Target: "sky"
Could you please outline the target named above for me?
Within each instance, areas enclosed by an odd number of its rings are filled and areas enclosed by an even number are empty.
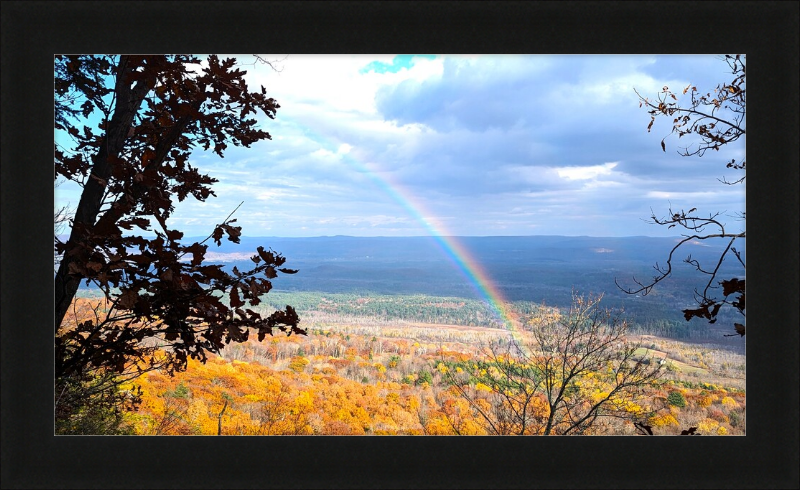
[[[496,236],[500,235],[677,236],[679,231],[647,223],[653,211],[660,218],[672,210],[696,208],[701,217],[720,211],[731,232],[740,231],[745,224],[734,217],[745,209],[745,186],[721,184],[720,179],[736,180],[742,175],[724,166],[732,158],[745,159],[745,138],[702,157],[682,157],[677,152],[693,140],[668,136],[664,153],[659,143],[671,131],[671,121],[662,117],[647,131],[650,118],[633,89],[653,100],[665,85],[679,94],[690,83],[704,92],[732,79],[728,65],[717,55],[665,56],[606,56],[260,55],[273,63],[274,69],[245,54],[239,57],[252,91],[263,85],[280,106],[273,121],[262,115],[261,127],[273,136],[246,149],[229,146],[224,158],[199,150],[192,155],[191,164],[220,181],[212,187],[217,195],[202,203],[189,199],[177,205],[170,224],[190,236],[205,236],[243,201],[234,216],[246,236],[308,237],[338,235],[363,236]],[[67,183],[56,188],[56,206],[77,206],[80,189]]]

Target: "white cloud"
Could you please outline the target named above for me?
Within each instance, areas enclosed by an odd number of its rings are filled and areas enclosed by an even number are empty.
[[[588,166],[562,167],[554,169],[559,176],[568,180],[585,180],[594,179],[599,176],[607,175],[611,175],[612,171],[618,164],[618,162],[611,162],[600,165]]]
[[[392,56],[350,55],[291,55],[281,63],[281,72],[276,72],[264,65],[259,65],[248,73],[248,82],[266,86],[269,95],[275,98],[282,106],[279,112],[286,111],[293,115],[311,112],[324,106],[326,112],[357,113],[364,115],[376,114],[375,94],[381,86],[394,85],[406,80],[419,81],[442,75],[442,60],[417,59],[414,65],[408,69],[404,68],[395,73],[361,73],[361,69],[373,61],[391,62]],[[265,55],[269,59],[277,59],[277,56]]]
[[[744,209],[744,186],[726,186],[716,180],[724,175],[731,181],[738,177],[723,166],[731,157],[741,161],[745,155],[744,140],[702,160],[677,156],[678,139],[667,139],[667,152],[661,152],[660,140],[670,132],[670,122],[659,120],[648,134],[649,115],[639,105],[633,88],[652,98],[666,85],[683,88],[689,81],[701,88],[711,88],[727,77],[714,56],[464,56],[408,59],[381,73],[362,70],[373,61],[393,64],[394,55],[289,55],[264,55],[265,59],[278,60],[279,73],[264,65],[244,66],[252,90],[263,84],[280,105],[275,121],[262,116],[262,126],[273,138],[246,148],[229,147],[224,160],[208,152],[195,152],[190,163],[221,181],[212,187],[218,196],[200,204],[189,199],[177,205],[174,217],[198,235],[208,232],[208,223],[219,221],[244,200],[236,216],[246,235],[275,234],[311,236],[325,234],[423,234],[425,226],[408,206],[429,220],[436,216],[456,234],[658,234],[664,231],[643,224],[651,210],[672,205],[733,212]],[[77,204],[78,192],[67,184],[56,190],[57,202]]]

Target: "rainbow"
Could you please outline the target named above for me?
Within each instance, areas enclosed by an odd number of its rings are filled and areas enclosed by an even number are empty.
[[[374,184],[385,192],[397,203],[406,210],[412,218],[419,222],[434,240],[444,255],[464,276],[477,293],[488,305],[497,317],[510,332],[518,346],[523,346],[521,326],[510,308],[510,303],[505,297],[481,264],[459,240],[447,230],[445,224],[435,217],[414,194],[399,182],[392,182],[389,178],[381,177],[377,169],[369,168],[373,166],[353,157],[353,153],[359,151],[349,146],[351,150],[343,154],[338,151],[339,145],[325,137],[321,137],[307,126],[301,125],[307,136],[314,136],[317,143],[326,147],[320,140],[335,147],[333,152],[341,155],[344,162],[369,178]],[[523,348],[527,355],[529,350]]]

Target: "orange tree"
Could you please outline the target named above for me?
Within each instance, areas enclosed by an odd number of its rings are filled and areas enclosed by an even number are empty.
[[[733,324],[735,332],[729,336],[745,336],[745,279],[737,277],[726,279],[719,277],[721,268],[726,261],[733,261],[745,269],[745,252],[735,247],[736,242],[744,243],[746,236],[744,225],[746,215],[744,210],[734,217],[742,221],[741,231],[731,231],[718,212],[701,215],[696,207],[687,211],[669,209],[668,214],[660,218],[653,214],[650,219],[653,224],[684,230],[683,238],[670,250],[665,265],[655,264],[656,274],[651,280],[643,282],[634,278],[635,287],[618,286],[628,294],[648,294],[656,284],[672,275],[674,255],[686,244],[699,240],[724,240],[725,248],[712,264],[702,264],[690,255],[683,261],[694,267],[704,278],[702,286],[694,291],[697,307],[682,310],[687,321],[695,317],[706,319],[714,324],[722,307],[731,308],[741,316],[742,320]],[[670,119],[672,124],[671,134],[677,134],[678,138],[686,136],[695,139],[695,143],[679,150],[680,155],[703,157],[708,150],[717,152],[723,147],[746,136],[746,55],[725,55],[724,59],[731,71],[732,79],[704,93],[691,83],[685,87],[680,96],[689,98],[683,103],[666,85],[654,101],[637,93],[640,99],[640,107],[645,107],[652,118],[646,130],[650,131],[657,117]],[[719,180],[725,185],[743,185],[745,181],[746,161],[731,159],[726,164],[726,168],[741,172],[741,176],[731,181],[724,178]],[[661,141],[661,150],[666,151],[665,136]]]
[[[279,272],[295,273],[283,266],[285,257],[259,246],[250,270],[228,272],[204,259],[210,238],[219,246],[223,237],[238,244],[241,230],[230,218],[215,227],[204,242],[184,243],[182,232],[169,226],[175,203],[190,197],[202,201],[213,195],[212,185],[217,181],[190,165],[190,155],[195,149],[210,150],[222,157],[228,145],[248,147],[271,136],[259,128],[255,116],[260,113],[272,119],[280,105],[266,95],[265,87],[250,93],[235,59],[222,60],[211,54],[203,65],[195,56],[73,56],[56,56],[54,72],[55,130],[72,138],[70,144],[55,144],[55,178],[70,180],[83,188],[66,243],[55,239],[55,251],[61,258],[55,278],[55,371],[57,392],[72,382],[96,379],[97,373],[136,374],[159,366],[170,372],[185,369],[189,357],[204,361],[208,352],[216,353],[227,343],[247,340],[250,328],[256,329],[260,341],[275,328],[290,333],[306,333],[298,327],[299,319],[291,306],[264,317],[244,305],[257,305]],[[106,304],[89,319],[70,318],[68,312],[81,281],[95,285],[105,296]],[[142,237],[141,231],[153,232],[155,237]],[[167,347],[156,356],[156,347]]]

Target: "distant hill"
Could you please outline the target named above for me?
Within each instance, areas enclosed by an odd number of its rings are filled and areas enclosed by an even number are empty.
[[[573,288],[580,293],[604,293],[608,306],[623,307],[629,312],[642,318],[665,318],[683,321],[680,308],[693,305],[692,290],[703,287],[703,277],[683,261],[689,254],[704,264],[713,264],[727,243],[720,240],[685,245],[673,259],[674,278],[662,282],[648,297],[629,296],[620,291],[614,283],[615,277],[622,285],[633,285],[632,276],[645,280],[654,276],[654,263],[664,264],[670,250],[682,238],[620,237],[519,236],[515,237],[461,237],[456,239],[482,267],[507,299],[543,302],[561,306],[569,302]],[[371,292],[383,294],[421,294],[480,298],[480,294],[437,241],[430,237],[360,237],[334,236],[309,238],[243,237],[240,244],[223,243],[220,248],[213,244],[208,249],[215,259],[243,267],[250,265],[249,257],[259,245],[273,249],[287,257],[287,266],[301,271],[295,275],[278,277],[274,282],[275,289],[288,291]],[[731,262],[723,268],[724,275],[744,277],[744,271]],[[736,246],[745,254],[744,242]]]
[[[661,283],[647,297],[626,295],[614,283],[633,286],[633,275],[645,282],[654,275],[653,265],[657,262],[663,265],[670,251],[680,238],[626,237],[517,236],[513,237],[461,237],[456,239],[481,266],[506,299],[513,301],[531,301],[558,306],[569,305],[573,289],[582,294],[604,294],[607,307],[624,308],[630,317],[641,322],[661,321],[684,322],[680,309],[693,305],[692,290],[704,287],[704,277],[683,261],[688,256],[710,266],[718,257],[726,243],[721,240],[685,245],[673,260],[674,277]],[[481,299],[480,293],[446,250],[432,237],[362,237],[334,236],[307,238],[260,237],[242,237],[240,245],[224,241],[220,247],[209,241],[208,260],[243,269],[254,265],[249,259],[260,245],[278,252],[287,258],[286,266],[300,271],[294,275],[281,275],[272,282],[276,291],[314,291],[334,293],[420,294]],[[723,267],[722,277],[743,277],[745,272],[731,261]],[[744,243],[737,243],[737,249],[746,253]],[[192,237],[184,241],[199,241],[206,237]]]
[[[477,259],[508,262],[533,260],[568,261],[583,260],[612,262],[617,260],[653,262],[661,259],[682,237],[665,238],[636,236],[630,237],[546,236],[504,236],[500,237],[457,237],[458,241],[468,249]],[[295,238],[275,237],[242,237],[240,245],[224,241],[220,247],[210,244],[209,251],[223,254],[244,253],[253,254],[257,246],[264,246],[280,252],[288,258],[299,261],[314,260],[334,261],[364,259],[375,261],[405,261],[416,262],[439,261],[443,257],[440,245],[431,237],[365,237],[334,236],[330,237]],[[701,259],[718,255],[725,245],[725,241],[707,241],[684,247],[685,252]],[[744,241],[736,246],[744,252]],[[201,240],[205,237],[192,237],[185,240]]]

